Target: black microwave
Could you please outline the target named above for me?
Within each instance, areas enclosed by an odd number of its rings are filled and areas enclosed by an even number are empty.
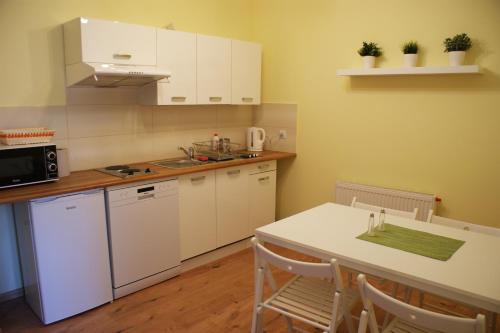
[[[0,146],[0,188],[5,188],[51,181],[58,180],[58,171],[56,146],[52,144],[33,144],[35,145],[17,146]]]

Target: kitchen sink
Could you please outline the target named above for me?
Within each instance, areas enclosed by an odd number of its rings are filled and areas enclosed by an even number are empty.
[[[153,162],[150,163],[154,165],[162,167],[167,168],[175,169],[184,168],[202,165],[210,163],[212,163],[212,161],[202,161],[186,159],[173,159],[175,160],[169,159],[171,160],[164,160]]]

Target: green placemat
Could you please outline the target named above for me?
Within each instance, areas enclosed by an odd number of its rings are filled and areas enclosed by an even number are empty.
[[[375,236],[368,236],[366,232],[355,238],[397,249],[444,261],[446,261],[466,242],[450,238],[416,230],[406,228],[390,224],[385,224],[385,231],[376,230]]]

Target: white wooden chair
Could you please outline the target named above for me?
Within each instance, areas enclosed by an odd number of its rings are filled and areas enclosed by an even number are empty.
[[[389,215],[399,216],[404,217],[411,219],[416,219],[416,217],[418,213],[418,208],[414,208],[413,211],[406,211],[388,208],[382,207],[361,202],[357,200],[357,197],[353,197],[353,199],[351,203],[351,207],[359,208],[379,213],[382,209],[384,209],[386,214]]]
[[[379,329],[374,312],[374,304],[389,313],[393,314],[396,317],[391,321],[387,327],[382,327],[382,333],[397,333],[401,332],[410,333],[436,333],[440,332],[459,333],[485,333],[485,319],[484,315],[478,314],[475,319],[456,317],[437,313],[416,307],[400,301],[389,296],[380,291],[368,283],[364,275],[360,274],[357,279],[361,297],[363,302],[363,308],[358,329],[358,333],[364,333],[369,325],[371,333],[379,333]]]
[[[335,332],[342,321],[345,320],[350,333],[354,333],[351,311],[352,306],[360,297],[351,290],[343,288],[340,270],[335,258],[328,263],[312,263],[293,260],[279,255],[259,244],[256,238],[252,238],[255,257],[255,293],[251,333],[262,332],[263,326],[262,314],[265,308],[279,313],[285,317],[289,332],[295,332],[296,328],[292,324],[292,319],[299,320],[323,331],[331,333]],[[296,274],[293,278],[280,288],[277,287],[268,265],[272,266],[285,271]],[[267,300],[263,300],[263,285],[266,277],[273,293]]]
[[[500,236],[500,228],[489,227],[476,224],[444,217],[438,216],[433,214],[430,219],[431,223],[442,225],[465,230],[474,232],[496,236]]]
[[[472,223],[434,215],[429,215],[428,221],[431,223],[474,232],[500,237],[500,229],[498,228],[483,226]],[[462,314],[455,312],[448,307],[441,306],[432,302],[426,300],[427,293],[420,291],[419,298],[419,306],[422,308],[447,314],[459,316],[463,316]],[[489,320],[488,321],[488,327],[490,332],[495,332],[496,328],[496,321],[497,315],[494,313],[488,313]],[[480,309],[476,309],[466,304],[463,304],[474,312],[478,313]]]

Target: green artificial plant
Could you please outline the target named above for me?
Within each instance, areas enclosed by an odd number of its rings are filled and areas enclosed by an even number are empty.
[[[369,43],[365,42],[364,41],[362,47],[358,50],[358,54],[361,56],[371,56],[378,57],[382,55],[382,50],[376,43],[370,42]]]
[[[466,51],[471,48],[472,44],[471,40],[467,34],[465,33],[461,33],[463,34],[458,34],[456,35],[452,38],[446,38],[443,43],[443,44],[445,48],[444,52],[462,51]]]
[[[415,41],[409,41],[405,43],[404,43],[402,47],[402,52],[405,54],[417,54],[418,52],[418,43]]]

